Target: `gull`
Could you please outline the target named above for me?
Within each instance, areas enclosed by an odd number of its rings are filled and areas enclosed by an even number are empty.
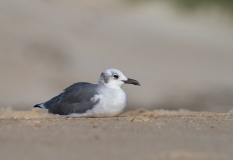
[[[133,79],[127,78],[120,70],[111,68],[112,69],[107,69],[101,73],[98,84],[93,84],[85,82],[79,82],[72,85],[67,88],[61,93],[53,98],[43,103],[38,104],[33,107],[35,107],[48,109],[49,113],[62,115],[67,118],[70,117],[111,117],[118,116],[123,113],[127,105],[127,97],[125,91],[121,87],[125,84],[131,84],[140,86],[139,82]]]

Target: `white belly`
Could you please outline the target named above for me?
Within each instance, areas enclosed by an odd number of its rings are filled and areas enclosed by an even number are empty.
[[[127,104],[127,98],[125,93],[122,89],[114,90],[110,89],[112,90],[105,90],[102,92],[101,92],[99,96],[100,100],[98,104],[94,107],[92,111],[93,117],[108,117],[117,116],[124,112],[125,109]]]

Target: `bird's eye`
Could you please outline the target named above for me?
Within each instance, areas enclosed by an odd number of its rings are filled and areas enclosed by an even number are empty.
[[[116,79],[120,78],[119,77],[119,76],[115,74],[112,76]]]

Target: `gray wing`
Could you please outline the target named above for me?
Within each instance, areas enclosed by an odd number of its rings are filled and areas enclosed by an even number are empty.
[[[44,103],[44,107],[48,109],[50,113],[62,115],[67,115],[73,113],[84,113],[88,110],[92,109],[99,101],[99,99],[95,100],[96,101],[91,101],[91,97],[92,99],[98,92],[96,91],[97,85],[83,82],[78,82],[80,83],[76,83],[65,89],[64,92],[55,97],[48,101]]]

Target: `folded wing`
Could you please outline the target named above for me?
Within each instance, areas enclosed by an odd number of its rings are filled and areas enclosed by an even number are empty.
[[[64,92],[44,103],[44,107],[48,109],[50,113],[62,115],[67,115],[73,113],[84,113],[89,110],[93,108],[99,101],[100,100],[92,97],[97,97],[94,95],[98,95],[98,92],[96,91],[97,85],[83,82],[79,82],[72,85],[64,90]]]

